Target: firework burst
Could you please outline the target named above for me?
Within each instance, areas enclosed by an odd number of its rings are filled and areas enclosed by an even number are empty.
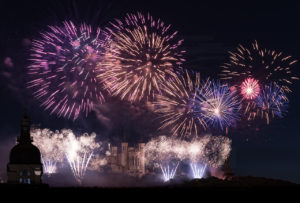
[[[195,118],[201,118],[205,120],[208,125],[215,128],[219,128],[222,130],[225,128],[232,126],[236,123],[239,118],[239,113],[241,106],[240,100],[239,100],[238,96],[235,91],[231,91],[229,86],[225,84],[218,82],[209,81],[204,84],[205,88],[198,89],[197,93],[195,94],[194,107],[195,114]]]
[[[200,73],[192,74],[186,71],[185,74],[177,78],[173,81],[165,85],[163,89],[163,94],[157,95],[154,104],[154,111],[160,115],[160,119],[162,119],[160,128],[158,129],[163,129],[170,126],[173,136],[188,137],[197,135],[199,132],[199,128],[206,129],[207,125],[205,121],[202,116],[195,117],[194,99],[197,91],[202,89],[200,82]],[[205,85],[202,86],[205,88]]]
[[[257,97],[256,102],[258,108],[257,109],[257,116],[262,117],[260,118],[265,118],[267,122],[268,125],[270,120],[270,119],[275,117],[276,116],[280,118],[284,116],[287,111],[288,103],[288,99],[282,88],[275,83],[270,83],[269,85],[265,85],[259,97]]]
[[[78,28],[74,23],[65,21],[62,26],[49,26],[49,30],[41,34],[41,39],[33,40],[30,58],[31,63],[28,68],[28,73],[30,80],[27,86],[33,90],[34,97],[42,101],[41,105],[46,110],[51,109],[50,114],[56,113],[57,115],[69,118],[73,116],[73,120],[77,119],[81,111],[87,115],[92,110],[94,102],[100,103],[104,103],[104,98],[102,86],[96,76],[95,68],[97,63],[102,59],[105,45],[109,41],[107,35],[99,29],[93,30],[90,25],[82,24]]]
[[[106,87],[111,91],[113,96],[120,96],[121,99],[125,99],[132,102],[152,99],[154,95],[161,92],[160,84],[166,83],[171,79],[177,77],[176,73],[181,69],[180,67],[184,60],[182,56],[184,52],[178,49],[183,40],[176,41],[177,32],[171,32],[170,25],[166,25],[159,19],[155,21],[149,13],[146,17],[140,13],[135,14],[128,14],[123,21],[117,20],[107,28],[112,37],[112,42],[106,53],[105,60],[100,65],[98,77],[105,81]]]
[[[257,80],[256,80],[252,78],[248,78],[242,83],[241,88],[241,94],[242,94],[244,99],[248,100],[252,100],[256,98],[259,95],[260,91],[260,87]]]
[[[259,46],[256,40],[249,49],[241,45],[236,48],[237,52],[230,52],[229,62],[221,66],[223,69],[220,75],[222,79],[229,81],[234,85],[239,85],[248,78],[254,78],[260,81],[260,85],[265,85],[271,82],[275,82],[282,87],[285,92],[290,92],[290,86],[294,80],[299,80],[299,78],[292,73],[292,67],[297,61],[290,56],[286,56],[281,52],[278,53],[273,50],[269,50],[265,49],[259,47]]]

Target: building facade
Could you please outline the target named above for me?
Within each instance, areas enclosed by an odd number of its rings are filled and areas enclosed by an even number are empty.
[[[122,142],[121,145],[121,150],[122,151],[118,152],[118,147],[116,146],[109,147],[110,154],[108,157],[108,165],[110,168],[111,172],[115,173],[119,173],[126,174],[132,176],[136,176],[140,177],[144,175],[145,173],[145,163],[144,150],[145,144],[143,143],[139,143],[137,148],[132,147],[128,147],[128,143],[126,142]]]
[[[32,144],[33,141],[30,135],[30,122],[29,118],[25,113],[21,121],[21,133],[17,140],[17,145],[13,147],[10,153],[9,162],[7,165],[7,169],[8,183],[15,184],[41,184],[41,177],[43,173],[43,168],[41,162],[41,157],[40,152],[38,148]]]

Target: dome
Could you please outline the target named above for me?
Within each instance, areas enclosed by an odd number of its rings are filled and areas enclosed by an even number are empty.
[[[12,149],[10,153],[10,164],[41,164],[40,155],[41,157],[39,149],[37,147],[30,143],[20,143],[15,146]]]

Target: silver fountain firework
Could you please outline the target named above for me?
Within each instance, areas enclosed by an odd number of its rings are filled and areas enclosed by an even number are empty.
[[[93,152],[95,149],[100,147],[100,144],[95,141],[96,136],[95,132],[90,135],[86,133],[78,137],[77,137],[72,133],[70,133],[68,137],[64,140],[65,154],[68,161],[70,167],[76,180],[79,184],[81,184],[84,177],[89,164],[93,156]]]
[[[56,130],[54,132],[48,129],[33,128],[31,131],[31,135],[32,135],[34,139],[34,143],[40,150],[42,154],[42,160],[45,172],[45,173],[50,174],[57,172],[57,163],[62,163],[65,157],[66,157],[73,174],[77,182],[81,184],[87,169],[91,161],[92,165],[90,169],[93,170],[97,170],[101,166],[106,164],[105,160],[98,155],[94,158],[93,154],[94,150],[99,149],[101,145],[101,143],[95,141],[96,135],[95,133],[90,134],[84,133],[83,135],[76,137],[72,130],[68,129],[63,129],[60,131]]]
[[[164,181],[168,181],[175,177],[176,172],[179,162],[184,159],[189,159],[191,164],[192,169],[194,178],[201,178],[203,175],[207,166],[215,168],[222,166],[222,165],[230,154],[231,146],[231,141],[229,138],[222,136],[217,136],[205,135],[189,142],[182,140],[171,138],[165,136],[161,136],[157,138],[150,140],[145,146],[145,156],[147,164],[158,164],[163,173],[163,177]],[[198,164],[200,161],[203,165],[203,168]]]
[[[63,160],[64,156],[64,152],[63,148],[61,144],[63,142],[63,138],[62,134],[58,131],[54,132],[48,129],[31,128],[31,137],[32,135],[34,141],[33,144],[37,146],[41,152],[41,156],[44,170],[45,173],[49,175],[53,174],[57,172],[57,164],[64,161]]]

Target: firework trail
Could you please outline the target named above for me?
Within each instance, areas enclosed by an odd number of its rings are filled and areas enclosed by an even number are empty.
[[[54,162],[50,160],[45,160],[42,156],[42,161],[44,172],[50,176],[52,174],[57,173],[57,169],[56,162]]]
[[[41,39],[33,40],[30,57],[31,63],[28,68],[28,73],[30,80],[27,85],[28,88],[33,89],[33,94],[35,98],[42,101],[41,106],[47,110],[51,110],[50,114],[56,113],[59,117],[61,116],[69,118],[73,117],[73,120],[77,119],[81,112],[85,112],[85,116],[92,110],[94,103],[104,103],[104,97],[101,83],[97,77],[96,69],[96,64],[102,60],[106,45],[109,41],[108,35],[101,31],[99,27],[93,31],[92,27],[86,24],[82,24],[78,27],[71,22],[64,21],[62,26],[50,26],[48,31],[41,33]]]
[[[73,156],[73,152],[68,152],[66,155],[68,161],[71,169],[76,180],[79,184],[81,184],[90,160],[93,154],[92,152],[90,153],[88,153],[84,152],[82,157],[77,155],[75,156]]]
[[[93,152],[95,149],[100,147],[100,143],[95,142],[96,135],[97,134],[93,133],[89,135],[85,133],[77,138],[73,133],[70,133],[69,135],[64,141],[65,154],[76,181],[80,184],[82,183],[85,174],[89,164],[93,155]]]
[[[165,182],[167,182],[174,178],[179,164],[179,162],[177,162],[177,165],[176,163],[174,167],[173,167],[168,164],[167,166],[163,166],[161,163],[160,167],[163,174],[164,183]]]
[[[194,105],[195,118],[200,118],[204,120],[210,126],[215,128],[219,128],[222,130],[225,128],[232,126],[236,123],[239,118],[239,112],[241,107],[241,103],[239,98],[235,91],[231,91],[230,87],[226,84],[222,84],[219,82],[209,81],[204,84],[205,88],[198,89],[197,93],[195,94]]]
[[[281,52],[278,53],[273,50],[264,49],[259,47],[259,46],[256,40],[249,49],[241,45],[236,48],[236,52],[229,52],[229,62],[221,66],[223,69],[220,75],[221,79],[229,81],[233,85],[240,86],[248,78],[253,78],[258,81],[258,85],[265,85],[271,82],[275,82],[282,87],[285,92],[290,92],[290,86],[294,80],[299,80],[299,78],[292,73],[292,67],[297,61],[290,56],[286,56]]]
[[[190,166],[192,170],[194,180],[195,179],[199,179],[203,178],[207,165],[205,164],[201,165],[201,164],[194,163],[190,163]]]
[[[251,112],[262,118],[266,118],[267,124],[269,124],[270,119],[275,117],[276,116],[280,118],[282,118],[287,111],[288,103],[288,99],[285,93],[282,88],[275,83],[270,83],[269,85],[265,85],[261,92],[261,94],[257,97],[256,101],[257,107],[257,111],[255,112]]]
[[[206,135],[199,138],[195,139],[190,142],[178,139],[170,138],[163,136],[150,140],[145,146],[145,154],[146,164],[151,165],[158,165],[162,171],[164,180],[169,180],[169,177],[174,178],[179,162],[184,159],[189,159],[193,165],[200,162],[205,165],[216,168],[220,167],[225,161],[229,155],[231,150],[231,141],[229,138],[221,136],[214,136]],[[201,174],[201,170],[200,166],[195,166],[195,176]],[[206,166],[203,170],[205,171]]]
[[[154,95],[161,93],[161,89],[160,84],[167,83],[172,79],[177,77],[176,73],[181,70],[181,65],[184,61],[183,56],[184,51],[178,49],[184,40],[176,40],[177,31],[173,32],[171,30],[170,25],[166,25],[160,19],[156,20],[149,14],[146,16],[140,13],[136,14],[127,14],[124,20],[117,20],[110,25],[107,29],[112,37],[112,42],[107,50],[104,61],[100,63],[99,73],[98,77],[105,81],[106,87],[111,91],[113,96],[118,96],[131,102],[146,101],[153,99]]]
[[[174,136],[187,137],[198,135],[200,128],[205,129],[207,128],[207,124],[201,115],[195,117],[195,108],[193,108],[196,94],[198,90],[203,90],[206,86],[200,84],[200,74],[198,73],[195,74],[185,71],[185,73],[177,78],[173,81],[164,85],[163,90],[163,94],[157,95],[154,103],[154,112],[158,113],[160,119],[162,119],[160,128],[158,129],[163,129],[170,126],[170,130]]]

